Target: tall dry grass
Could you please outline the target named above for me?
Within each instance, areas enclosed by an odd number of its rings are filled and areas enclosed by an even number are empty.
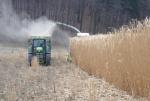
[[[71,45],[70,43],[71,51],[71,55],[73,59],[74,62],[78,65],[84,70],[88,72],[89,74],[93,74],[102,78],[104,78],[109,82],[124,90],[128,91],[129,93],[133,95],[150,96],[150,19],[146,18],[145,20],[140,22],[136,21],[133,21],[129,26],[125,26],[107,35],[99,35],[81,38],[75,38],[71,39]]]

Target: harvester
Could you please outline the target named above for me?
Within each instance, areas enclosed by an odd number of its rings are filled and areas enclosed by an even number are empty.
[[[51,64],[51,38],[49,37],[33,36],[28,40],[28,61],[30,66],[32,66],[32,62],[34,57],[38,58],[37,59],[37,63],[38,61],[39,65],[42,65],[47,66]]]

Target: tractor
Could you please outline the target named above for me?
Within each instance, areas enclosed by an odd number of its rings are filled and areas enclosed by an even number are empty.
[[[30,66],[32,66],[33,57],[36,57],[37,59],[37,63],[38,61],[39,65],[42,65],[47,66],[51,64],[51,38],[49,37],[33,36],[28,40],[28,61]]]

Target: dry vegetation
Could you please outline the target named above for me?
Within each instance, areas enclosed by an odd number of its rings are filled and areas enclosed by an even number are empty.
[[[120,29],[121,30],[115,31],[113,32],[108,35],[100,35],[82,38],[75,38],[71,40],[71,54],[74,62],[78,65],[84,70],[88,72],[89,74],[93,74],[105,79],[106,80],[118,87],[127,91],[131,94],[133,95],[150,96],[150,19],[147,18],[146,20],[141,22],[134,21],[129,25],[131,26],[125,26]]]
[[[36,58],[34,64],[33,68],[27,66],[27,55],[25,50],[24,49],[20,49],[10,48],[0,47],[0,97],[0,101],[147,101],[146,99],[140,98],[135,98],[131,96],[130,96],[125,92],[117,89],[113,86],[109,85],[108,83],[101,79],[100,79],[90,76],[85,72],[84,72],[79,68],[72,64],[66,62],[65,60],[65,56],[62,51],[57,51],[56,53],[56,50],[52,52],[52,65],[48,67],[42,67],[36,64]]]

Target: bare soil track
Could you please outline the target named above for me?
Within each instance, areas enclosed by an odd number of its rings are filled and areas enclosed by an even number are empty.
[[[28,66],[27,62],[26,51],[23,49],[5,48],[1,48],[0,57],[0,101],[147,101],[146,99],[138,97],[129,96],[126,92],[119,90],[113,86],[108,84],[108,83],[101,79],[99,79],[89,75],[73,64],[67,63],[65,59],[65,55],[63,51],[53,51],[52,56],[52,65],[48,67],[43,67],[35,65],[36,66],[30,67]]]

